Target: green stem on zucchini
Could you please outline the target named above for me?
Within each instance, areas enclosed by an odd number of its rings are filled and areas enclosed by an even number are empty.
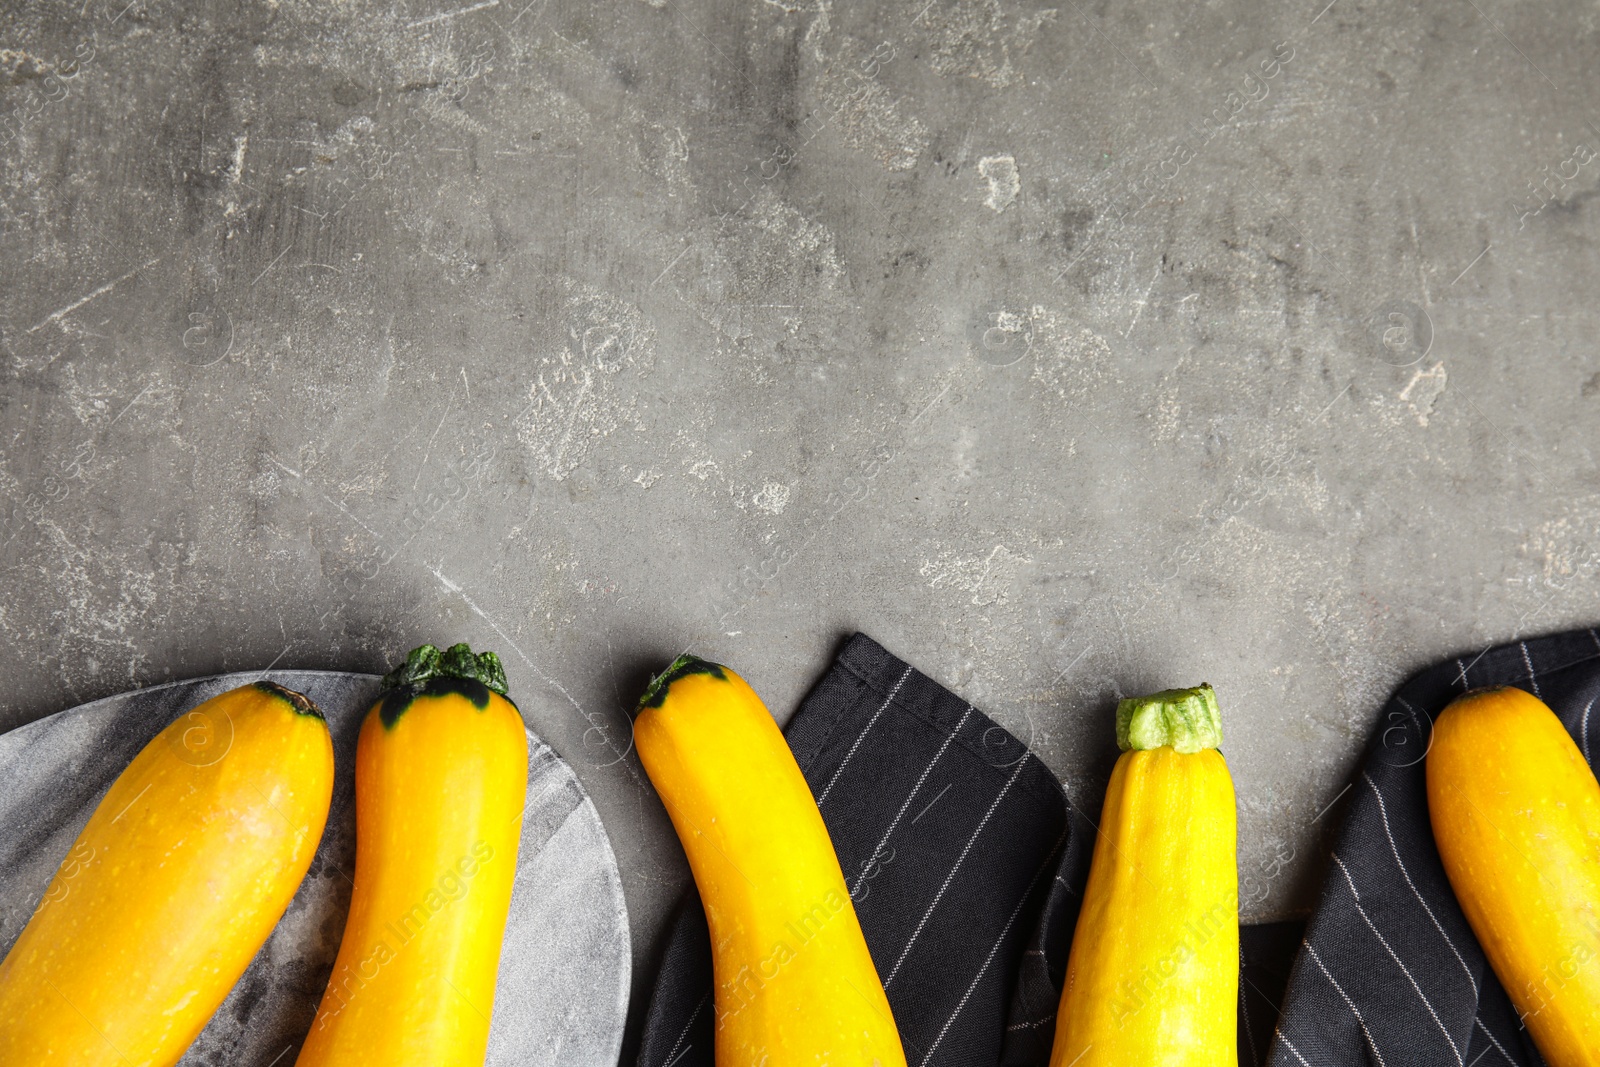
[[[664,670],[650,681],[639,702],[638,708],[659,707],[664,701],[671,684],[678,679],[691,674],[702,673],[710,674],[720,680],[726,680],[725,668],[720,665],[686,653],[679,656]]]
[[[466,643],[459,643],[442,652],[435,646],[427,643],[411,650],[404,662],[384,677],[383,683],[386,689],[419,688],[435,678],[457,678],[475,681],[504,697],[508,696],[505,671],[497,654],[493,652],[474,654]]]
[[[1195,688],[1166,690],[1148,696],[1122,699],[1117,706],[1116,725],[1118,747],[1123,751],[1152,749],[1169,745],[1180,753],[1191,754],[1207,748],[1219,748],[1222,741],[1220,715],[1214,692],[1208,683]]]

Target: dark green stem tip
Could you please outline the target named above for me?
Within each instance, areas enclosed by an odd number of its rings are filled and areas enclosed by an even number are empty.
[[[720,680],[726,680],[727,672],[723,666],[686,653],[678,657],[663,671],[651,679],[639,702],[639,709],[661,706],[672,683],[685,676],[700,673],[709,674]]]
[[[325,720],[323,712],[311,699],[300,693],[267,680],[259,680],[253,684],[260,691],[282,700],[289,705],[294,713]]]
[[[504,697],[508,696],[505,671],[497,654],[493,652],[474,653],[466,643],[457,643],[443,652],[431,644],[424,644],[412,650],[403,663],[384,677],[383,682],[386,689],[419,688],[435,678],[458,678],[476,681]]]

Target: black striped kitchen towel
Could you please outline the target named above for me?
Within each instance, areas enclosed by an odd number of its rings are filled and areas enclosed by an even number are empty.
[[[887,992],[911,1067],[1045,1067],[1053,1034],[1055,1010],[1094,838],[1094,826],[1074,810],[1054,775],[1015,736],[863,635],[856,634],[792,719],[786,735],[819,804],[843,867],[870,951]],[[712,974],[708,931],[698,897],[692,890],[670,935],[644,1027],[638,1067],[713,1067]],[[1253,1004],[1256,1038],[1265,1049],[1290,957],[1300,931],[1258,927],[1243,944],[1261,947],[1263,963],[1245,962],[1262,999]]]
[[[1412,678],[1396,692],[1384,709],[1348,795],[1346,820],[1337,836],[1321,898],[1294,964],[1272,1048],[1271,1067],[1505,1067],[1540,1067],[1541,1061],[1457,905],[1433,843],[1426,803],[1424,758],[1433,720],[1452,698],[1471,688],[1510,684],[1530,691],[1554,708],[1592,766],[1600,744],[1600,718],[1591,725],[1590,714],[1600,694],[1600,634],[1588,629],[1505,645],[1443,663]]]

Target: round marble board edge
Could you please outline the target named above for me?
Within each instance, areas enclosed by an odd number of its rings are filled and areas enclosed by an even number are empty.
[[[158,685],[96,700],[0,734],[0,956],[10,949],[77,835],[110,785],[145,744],[177,716],[218,693],[265,678],[305,694],[324,711],[335,743],[336,780],[328,825],[308,875],[280,923],[179,1067],[293,1067],[289,1054],[307,1033],[331,970],[348,909],[354,860],[354,750],[361,719],[382,689],[379,675],[286,670],[235,673]],[[614,1067],[620,1050],[632,976],[628,920],[615,856],[597,811],[568,764],[529,730],[529,787],[513,899],[500,966],[486,1067],[559,1064],[563,1067]]]

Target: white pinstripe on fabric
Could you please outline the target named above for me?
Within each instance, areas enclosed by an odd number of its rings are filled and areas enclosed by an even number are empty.
[[[1023,759],[1018,761],[1014,770],[968,839],[947,876],[907,942],[884,984],[886,990],[893,981],[929,919],[952,882],[978,837],[1027,764],[1031,753],[1025,753]]]
[[[1396,693],[1395,699],[1409,714],[1419,733],[1423,731],[1424,716],[1408,701]]]
[[[1305,948],[1310,957],[1327,980],[1350,1010],[1362,1032],[1380,1067],[1387,1067],[1383,1057],[1370,1030],[1356,1005],[1329,971],[1314,947],[1308,943]]]
[[[874,862],[881,852],[933,769],[975,710],[968,704],[955,728],[947,734],[938,749],[923,770],[873,851],[869,854],[868,864]],[[852,899],[867,877],[868,866],[864,866],[857,878],[856,884],[849,889]]]
[[[1529,682],[1536,697],[1542,698],[1533,664],[1525,641],[1518,641],[1524,663],[1527,669]]]
[[[677,1040],[667,1054],[667,1058],[663,1063],[663,1067],[669,1067],[680,1058],[678,1053],[699,1015],[704,1009],[712,994],[712,990],[707,990],[694,1010],[679,1036]]]
[[[1394,698],[1409,714],[1420,736],[1425,738],[1423,753],[1419,760],[1426,757],[1431,748],[1433,738],[1431,717],[1426,716],[1420,712],[1413,705],[1397,693]]]
[[[1250,1022],[1250,1015],[1248,1005],[1248,995],[1241,983],[1239,1007],[1243,1023],[1242,1029],[1249,1044],[1252,1067],[1262,1067],[1260,1055],[1255,1043]],[[1244,961],[1243,952],[1241,950],[1240,963],[1242,972]]]
[[[1586,762],[1591,762],[1588,734],[1589,715],[1595,701],[1592,697],[1585,709],[1581,720],[1580,737],[1582,751]]]
[[[1516,1067],[1516,1062],[1480,1019],[1475,1018],[1474,1022],[1478,1029],[1482,1030],[1496,1049],[1506,1061]]]
[[[1372,789],[1378,803],[1380,816],[1392,854],[1408,887],[1456,958],[1467,978],[1475,997],[1479,994],[1478,983],[1454,942],[1450,938],[1414,883],[1402,859],[1389,822],[1386,803],[1378,787],[1367,772],[1363,770],[1362,777]]]
[[[1453,1053],[1460,1067],[1465,1067],[1463,1054],[1456,1045],[1431,1002],[1404,963],[1394,951],[1360,903],[1360,898],[1351,874],[1341,858],[1335,853],[1334,862],[1343,874],[1349,887],[1355,908],[1384,949],[1401,970],[1425,1006]]]
[[[882,704],[859,733],[845,757],[830,779],[817,801],[819,809],[826,800],[832,789],[860,746],[867,734],[892,702],[900,689],[914,670],[908,665]]]
[[[1032,894],[1041,876],[1052,866],[1052,862],[1066,839],[1070,829],[1070,821],[1063,829],[1061,834],[1027,886],[970,984],[921,1061],[918,1067],[928,1067],[934,1053],[942,1042],[989,967],[1025,904]]]
[[[1274,1037],[1283,1043],[1295,1057],[1303,1067],[1311,1067],[1311,1065],[1282,1032],[1280,1028],[1274,1031]]]

